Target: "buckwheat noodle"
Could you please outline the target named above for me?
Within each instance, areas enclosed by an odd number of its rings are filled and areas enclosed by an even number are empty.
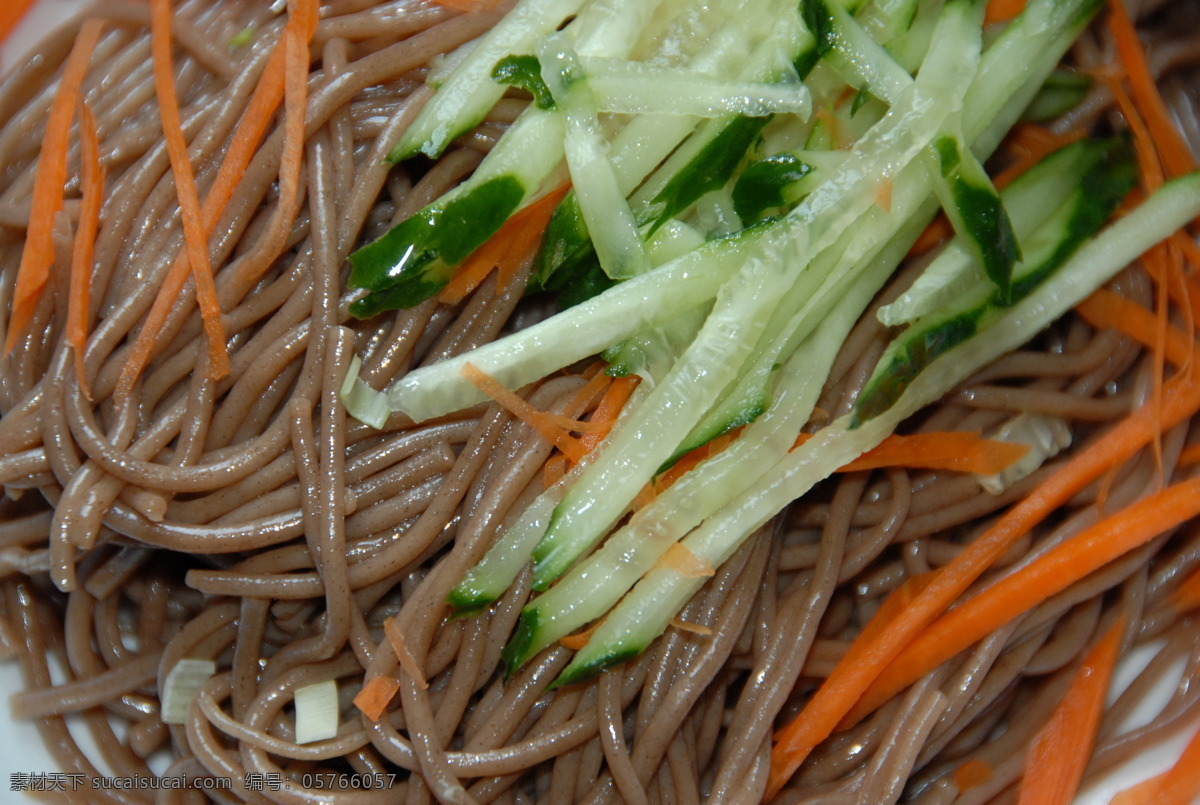
[[[92,332],[84,362],[90,393],[80,387],[63,333],[69,253],[79,215],[79,152],[71,151],[67,205],[54,222],[58,263],[31,325],[0,369],[0,651],[20,662],[27,689],[11,698],[14,715],[33,720],[61,769],[86,776],[230,777],[230,791],[71,790],[46,796],[56,802],[507,803],[673,803],[754,801],[765,787],[771,731],[797,712],[886,595],[910,576],[944,565],[997,514],[1063,461],[1061,456],[999,494],[987,494],[972,477],[895,469],[835,476],[764,528],[707,582],[673,627],[639,657],[589,683],[546,690],[571,654],[555,646],[502,682],[499,654],[531,589],[527,572],[492,608],[474,619],[445,620],[444,598],[506,522],[540,491],[551,446],[494,404],[418,426],[396,414],[381,432],[349,420],[337,398],[352,355],[363,355],[362,378],[378,389],[415,367],[455,355],[549,314],[546,301],[522,298],[520,278],[498,290],[492,277],[457,307],[430,302],[361,322],[347,315],[346,255],[465,178],[526,103],[514,93],[436,163],[392,167],[382,158],[430,95],[423,82],[429,63],[488,29],[513,2],[465,15],[423,0],[325,2],[311,51],[301,196],[295,209],[280,209],[281,129],[267,135],[209,240],[233,370],[214,384],[191,290],[173,306],[152,361],[128,400],[112,396],[132,343],[183,240],[175,190],[156,110],[146,4],[101,0],[51,34],[0,88],[0,298],[7,317],[51,92],[83,18],[107,20],[82,92],[97,115],[108,188],[96,250]],[[1190,523],[1093,574],[937,669],[861,723],[823,743],[777,800],[781,803],[1013,802],[1026,746],[1064,692],[1080,656],[1120,614],[1130,622],[1125,649],[1151,643],[1155,658],[1105,714],[1089,776],[1138,753],[1200,712],[1197,685],[1179,685],[1149,724],[1119,732],[1129,710],[1179,666],[1200,674],[1200,624],[1174,614],[1168,596],[1200,563],[1200,532]],[[1079,445],[1153,394],[1154,356],[1126,338],[1068,315],[1023,349],[998,360],[907,426],[907,430],[990,430],[1024,411],[1061,417]],[[264,2],[184,0],[175,7],[176,85],[199,188],[206,189],[284,23]],[[1193,0],[1149,1],[1134,7],[1167,103],[1194,151],[1200,149],[1200,6]],[[1001,573],[1186,471],[1176,465],[1192,426],[1184,422],[1114,476],[1089,488],[1003,558]],[[845,344],[817,409],[824,418],[848,411],[888,337],[870,309]],[[367,677],[396,673],[398,659],[382,628],[395,615],[428,690],[404,673],[392,707],[377,723],[361,718],[349,701]],[[292,701],[295,689],[330,678],[340,681],[342,722],[336,738],[297,745]],[[162,723],[159,698],[167,674],[181,658],[215,659],[218,671],[198,692],[183,726]],[[1111,98],[1102,82],[1054,127],[1121,125]],[[566,411],[587,380],[573,371],[525,390],[538,409]],[[1107,30],[1093,25],[1069,56],[1076,67],[1100,70],[1115,59]],[[1136,264],[1111,282],[1111,290],[1153,307],[1153,284]],[[395,774],[385,789],[304,785],[327,774]],[[953,772],[970,759],[986,762],[992,777],[960,792]],[[77,715],[99,752],[89,756],[69,733],[65,716]],[[875,303],[895,297],[916,273],[907,268]],[[282,781],[277,790],[247,785],[252,773]],[[233,51],[228,43],[246,29],[255,35]]]

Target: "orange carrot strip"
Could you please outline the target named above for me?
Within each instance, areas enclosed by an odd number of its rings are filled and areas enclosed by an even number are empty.
[[[1026,0],[989,0],[985,12],[984,25],[1000,22],[1005,22],[1017,17],[1024,9]]]
[[[1030,450],[1028,445],[985,439],[977,432],[935,432],[905,436],[893,434],[876,447],[839,470],[849,472],[894,466],[976,473],[990,475],[1000,472],[1022,458]]]
[[[33,4],[34,0],[7,0],[0,8],[0,41],[4,41],[21,20]]]
[[[1001,472],[1025,455],[1029,449],[1028,445],[983,439],[979,432],[932,432],[905,436],[893,433],[877,446],[853,461],[839,468],[837,472],[850,472],[888,467],[899,467],[966,472],[989,475]],[[811,439],[810,434],[800,433],[791,449],[795,449]]]
[[[1086,655],[1068,690],[1048,721],[1038,733],[1025,759],[1023,777],[1020,787],[1018,805],[1067,805],[1074,797],[1091,754],[1125,626],[1125,619],[1121,616]]]
[[[1117,794],[1111,801],[1111,805],[1190,805],[1195,803],[1200,796],[1200,731],[1194,735],[1175,764],[1165,772]]]
[[[385,711],[401,685],[398,680],[389,676],[375,676],[365,684],[353,700],[354,705],[371,721],[378,721]]]
[[[944,214],[939,214],[920,235],[908,252],[908,257],[916,257],[929,251],[953,234],[952,226]]]
[[[81,175],[82,195],[80,222],[75,238],[72,260],[66,331],[66,337],[74,352],[77,381],[86,394],[88,393],[83,361],[88,331],[88,320],[90,304],[90,289],[95,243],[103,201],[105,171],[100,161],[99,138],[95,116],[87,102],[80,102],[81,159],[82,163]]]
[[[991,779],[994,773],[992,766],[982,759],[971,759],[958,766],[953,775],[953,780],[960,793],[979,786]]]
[[[273,123],[276,110],[285,93],[286,38],[281,38],[275,47],[235,130],[211,188],[205,198],[202,213],[205,232],[210,233],[224,211],[269,126]],[[189,270],[186,247],[170,269],[127,357],[116,391],[117,398],[126,396],[148,361],[169,312],[181,292]],[[296,14],[290,17],[285,29],[294,27],[302,32],[307,40],[311,40],[318,21],[317,3],[313,0],[303,0],[296,6]]]
[[[711,577],[715,572],[711,564],[697,556],[689,549],[680,543],[676,542],[671,545],[658,560],[655,566],[675,571],[685,578],[704,578]]]
[[[580,439],[580,443],[585,452],[590,452],[608,435],[640,379],[636,374],[616,379],[602,397],[591,417],[591,422],[604,424],[604,429],[585,433]]]
[[[908,645],[875,681],[849,716],[852,721],[870,712],[925,673],[1038,604],[1108,563],[1200,513],[1200,479],[1191,479],[1170,486],[1101,521],[1043,555],[1020,571],[1002,579],[937,620]]]
[[[384,625],[384,632],[397,658],[401,668],[416,684],[422,690],[428,690],[428,683],[422,670],[408,649],[404,635],[396,618],[392,617],[385,620]]]
[[[603,623],[602,619],[585,628],[583,631],[560,638],[558,642],[566,648],[575,651],[580,650],[586,646],[593,634],[599,627]]]
[[[438,300],[446,304],[456,304],[477,288],[495,267],[500,273],[497,291],[506,287],[518,267],[533,257],[554,209],[569,189],[569,185],[564,184],[514,213],[496,233],[467,258],[451,280],[438,294]]]
[[[877,630],[857,639],[796,720],[783,730],[772,756],[768,795],[773,796],[800,766],[812,750],[835,730],[869,687],[894,658],[1004,554],[1008,548],[1052,512],[1109,469],[1128,460],[1152,439],[1160,426],[1167,429],[1200,410],[1200,376],[1193,363],[1181,375],[1166,384],[1160,418],[1147,406],[1142,406],[1067,461],[948,564],[887,628]]]
[[[228,374],[230,367],[224,332],[208,250],[207,233],[202,221],[200,201],[183,131],[173,70],[172,57],[171,9],[170,0],[151,0],[151,40],[154,80],[164,137],[174,177],[183,226],[186,248],[209,346],[210,371],[214,380]]]
[[[1187,612],[1200,607],[1200,569],[1190,575],[1171,596],[1171,603],[1180,613]]]
[[[1110,3],[1109,27],[1114,38],[1118,56],[1129,80],[1133,99],[1153,136],[1155,145],[1171,177],[1178,177],[1196,170],[1197,163],[1172,121],[1170,114],[1158,90],[1156,81],[1150,71],[1147,58],[1132,22],[1122,2],[1114,0]]]
[[[1177,462],[1180,467],[1190,466],[1200,461],[1200,443],[1196,443],[1185,447],[1181,453]]]
[[[537,409],[522,398],[469,362],[462,365],[461,374],[478,388],[528,425],[553,444],[572,461],[576,463],[583,458],[584,452],[578,440],[573,437],[551,416]]]
[[[52,234],[55,215],[62,208],[71,120],[78,103],[81,86],[103,26],[100,20],[90,19],[83,24],[65,64],[63,74],[51,105],[36,170],[32,196],[30,221],[14,287],[11,315],[5,340],[4,355],[10,353],[18,338],[28,325],[39,297],[48,280],[54,257]]]
[[[566,456],[562,454],[555,454],[548,459],[543,467],[543,483],[546,488],[550,488],[559,482],[566,473],[568,460]]]
[[[1154,315],[1144,307],[1107,289],[1099,289],[1074,308],[1085,321],[1099,328],[1108,327],[1116,330],[1151,348],[1155,347],[1160,337],[1159,324]],[[1189,358],[1193,345],[1192,340],[1178,328],[1169,327],[1164,334],[1163,348],[1166,359],[1178,366],[1182,366]]]

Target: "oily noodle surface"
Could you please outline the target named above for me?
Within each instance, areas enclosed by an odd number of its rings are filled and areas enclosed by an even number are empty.
[[[998,496],[983,492],[973,478],[894,469],[837,476],[791,508],[719,569],[673,627],[642,656],[589,683],[546,691],[570,653],[561,646],[542,653],[505,684],[498,671],[500,651],[529,592],[525,576],[481,617],[445,621],[444,596],[494,539],[499,524],[540,490],[549,446],[495,405],[416,427],[396,416],[382,433],[348,420],[336,395],[353,353],[364,356],[363,378],[379,389],[408,370],[469,349],[547,314],[546,302],[521,299],[521,279],[498,289],[494,276],[457,307],[432,302],[360,322],[347,317],[346,255],[468,175],[525,102],[509,97],[440,160],[390,169],[382,158],[428,96],[422,77],[430,60],[487,30],[507,7],[466,15],[426,2],[326,2],[313,43],[300,199],[294,209],[277,210],[283,131],[269,133],[209,240],[233,368],[219,383],[208,380],[205,340],[190,284],[172,310],[146,373],[127,400],[111,396],[138,330],[183,242],[176,195],[156,110],[146,4],[103,0],[85,13],[108,20],[83,88],[97,116],[108,183],[98,242],[84,393],[63,337],[68,266],[78,214],[80,156],[72,145],[66,210],[54,222],[57,265],[30,328],[0,369],[0,647],[21,664],[29,691],[12,699],[16,714],[33,719],[65,772],[150,776],[146,758],[170,755],[166,776],[230,776],[232,791],[159,795],[167,802],[426,803],[437,797],[460,802],[747,802],[764,789],[771,728],[794,715],[886,594],[912,575],[943,565],[998,512],[1038,482],[1061,457]],[[1200,629],[1165,603],[1174,585],[1200,563],[1200,533],[1190,524],[1111,564],[949,662],[857,726],[821,745],[778,802],[1008,802],[1028,743],[1066,687],[1080,653],[1122,612],[1138,642],[1157,641],[1158,657],[1105,716],[1091,774],[1137,752],[1200,710],[1196,686],[1180,686],[1155,720],[1130,734],[1116,731],[1126,713],[1172,664],[1200,671]],[[1062,417],[1078,444],[1152,394],[1155,358],[1130,341],[1068,316],[1022,350],[998,360],[906,430],[989,429],[1025,411]],[[210,186],[231,133],[283,25],[261,2],[187,0],[176,5],[176,85],[201,194]],[[0,308],[7,320],[49,100],[80,22],[71,21],[40,45],[41,58],[16,69],[0,90]],[[1194,149],[1200,142],[1196,63],[1200,58],[1200,4],[1183,0],[1136,10],[1165,96]],[[1008,554],[1005,568],[1095,521],[1100,504],[1115,508],[1159,487],[1156,457],[1150,450],[1080,496]],[[872,308],[844,346],[819,410],[830,417],[847,410],[885,344]],[[294,742],[292,690],[333,677],[340,682],[343,721],[336,739],[299,746]],[[166,673],[183,657],[215,659],[219,672],[199,691],[184,726],[163,725],[158,704]],[[379,723],[364,721],[350,703],[364,678],[398,674],[402,687]],[[539,409],[563,407],[586,382],[579,367],[523,391]],[[306,774],[394,773],[389,790],[305,786]],[[1059,129],[1082,123],[1102,131],[1118,121],[1100,84]],[[1096,69],[1114,60],[1107,31],[1096,25],[1072,51],[1075,64]],[[401,673],[382,624],[394,615],[428,690]],[[1112,282],[1111,289],[1153,308],[1154,287],[1136,265]],[[53,801],[151,803],[154,792],[85,789]],[[1191,424],[1163,433],[1160,461],[1170,479]],[[63,714],[76,713],[99,749],[89,757],[67,732]],[[970,759],[984,761],[992,776],[974,787],[954,772]],[[280,786],[246,787],[248,774],[279,775]],[[882,295],[893,297],[916,273],[908,269]],[[229,41],[250,27],[252,41],[230,50]]]

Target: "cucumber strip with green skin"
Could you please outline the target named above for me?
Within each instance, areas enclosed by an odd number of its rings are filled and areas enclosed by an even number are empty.
[[[789,151],[765,157],[750,164],[739,178],[734,188],[733,197],[736,212],[743,224],[749,224],[758,220],[769,210],[781,208],[789,204],[785,191],[812,173],[815,168]]]
[[[940,397],[984,365],[1019,346],[1092,293],[1143,252],[1200,214],[1200,174],[1193,174],[1165,185],[1141,206],[1083,246],[1061,270],[1024,299],[1005,309],[983,337],[973,338],[933,364],[909,388],[893,408],[858,428],[851,427],[851,414],[840,418],[783,458],[768,472],[760,489],[718,512],[681,542],[695,555],[715,567],[728,558],[746,538],[786,505],[839,467],[883,441],[904,419]],[[561,685],[583,680],[641,652],[668,624],[670,619],[703,584],[703,579],[685,579],[670,569],[656,568],[646,575],[609,614],[554,684]]]
[[[694,340],[660,384],[650,391],[639,410],[634,412],[625,427],[609,436],[607,449],[577,480],[555,511],[546,534],[534,549],[534,589],[545,589],[614,524],[660,464],[670,454],[727,383],[734,378],[741,363],[765,328],[765,321],[789,278],[779,265],[760,258],[751,260],[721,289],[714,308]],[[652,414],[660,409],[672,412],[666,421]]]
[[[986,153],[1000,140],[999,130],[1010,126],[1019,112],[1023,93],[1027,98],[1069,45],[1055,38],[1084,22],[1077,6],[1034,0],[984,55],[971,91],[994,93],[981,102],[969,94],[966,105],[977,113],[966,117],[968,134],[976,137],[976,145]],[[835,469],[881,441],[900,419],[889,412],[884,418],[891,424],[867,423],[861,428],[848,431],[849,418],[842,419],[842,451],[836,454],[825,438],[815,438],[786,458],[771,471],[777,480],[729,507],[729,516],[712,518],[698,531],[700,542],[686,541],[687,546],[700,556],[704,538],[720,537],[722,551],[709,551],[706,558],[715,563],[732,553],[745,537],[785,505]],[[635,655],[662,630],[684,600],[699,587],[699,582],[668,584],[664,596],[652,593],[647,576],[611,613],[564,674],[563,680],[583,679],[622,657]],[[805,467],[796,454],[807,457],[813,466]],[[945,40],[940,35],[932,39],[936,44]]]
[[[491,78],[499,83],[517,87],[528,91],[532,96],[536,107],[545,110],[555,109],[555,103],[551,93],[541,76],[541,65],[536,55],[511,55],[502,59],[496,64],[491,73]]]
[[[557,112],[532,108],[522,114],[469,179],[391,230],[379,239],[350,254],[351,271],[349,285],[375,292],[350,307],[353,314],[363,318],[385,309],[416,304],[437,293],[448,282],[457,264],[486,241],[521,204],[532,196],[560,162],[562,153],[530,146],[541,141],[563,142],[564,118]]]
[[[1136,167],[1127,147],[1111,149],[1105,160],[1086,173],[1065,204],[1032,233],[1026,242],[1029,259],[1018,267],[1009,295],[1003,295],[996,289],[977,286],[953,304],[919,319],[889,346],[857,401],[854,422],[858,423],[884,412],[931,363],[988,327],[1001,313],[1004,307],[1027,296],[1064,264],[1083,242],[1101,228],[1136,183]]]
[[[805,22],[815,37],[817,50],[826,61],[853,86],[866,90],[890,105],[895,103],[912,82],[912,78],[870,34],[841,6],[828,0],[802,0],[801,7]]]
[[[987,276],[996,285],[1001,301],[1009,299],[1014,264],[1021,259],[1021,251],[1006,208],[983,167],[968,148],[956,137],[947,135],[939,138],[934,147],[937,157],[934,186],[944,209],[956,232],[974,253]]]
[[[660,187],[659,199],[637,193],[631,198],[639,225],[652,224],[647,235],[706,193],[724,185],[768,120],[764,118],[727,117],[703,122],[697,131],[694,118],[654,114],[638,116],[621,130],[611,143],[610,154],[622,193],[629,194],[653,171],[656,178],[678,174],[678,180],[669,187]],[[589,271],[596,253],[579,208],[578,199],[571,192],[555,210],[535,264],[536,287],[552,287],[549,278],[561,269],[567,275],[557,282],[563,286]],[[793,36],[803,49],[805,34],[793,9],[787,15],[788,24],[774,29],[768,42],[760,48],[762,64],[743,68],[737,63],[754,31],[752,13],[739,14],[713,36],[713,44],[688,64],[691,69],[708,74],[735,73],[744,80],[762,80],[773,73],[769,56],[776,47]],[[673,156],[671,152],[686,138],[686,142]],[[662,179],[650,179],[649,187]]]
[[[624,279],[644,273],[650,266],[637,225],[617,179],[609,154],[609,145],[600,126],[597,109],[590,85],[577,54],[565,34],[557,34],[542,41],[538,53],[542,66],[542,77],[566,118],[565,155],[584,224],[591,234],[601,268],[611,279]]]
[[[811,414],[840,345],[873,296],[890,275],[896,258],[902,257],[921,227],[911,227],[904,237],[856,281],[843,284],[844,293],[800,349],[794,351],[781,371],[780,392],[771,408],[725,450],[691,470],[639,511],[598,549],[524,609],[513,639],[505,649],[505,665],[513,670],[558,639],[578,629],[612,606],[652,567],[662,554],[696,525],[747,490],[792,447],[796,434]]]
[[[478,125],[505,91],[504,86],[490,79],[491,72],[499,60],[510,55],[530,52],[535,42],[556,29],[566,19],[580,10],[586,0],[523,0],[487,33],[441,85],[389,154],[388,159],[395,163],[421,152],[436,159],[454,139]]]
[[[1112,141],[1079,140],[1049,155],[1017,178],[1000,193],[1019,242],[1024,242],[1034,230],[1058,209],[1077,188],[1085,175],[1104,159],[1114,145]],[[905,293],[878,311],[878,318],[885,326],[896,326],[914,321],[919,317],[946,305],[971,287],[986,281],[973,254],[960,237],[955,237],[929,265]]]
[[[979,62],[980,32],[972,27],[974,13],[963,3],[951,3],[945,10],[946,44],[933,50],[921,75],[889,113],[853,147],[841,174],[830,177],[770,233],[776,237],[772,253],[756,255],[758,261],[768,260],[773,271],[758,270],[762,282],[753,292],[745,291],[747,306],[718,304],[700,334],[659,388],[655,389],[608,451],[580,478],[559,507],[545,537],[535,550],[535,589],[542,589],[563,572],[613,524],[652,475],[674,452],[737,372],[766,323],[746,322],[743,317],[769,315],[806,262],[804,255],[824,252],[872,203],[878,181],[886,181],[919,156],[949,116],[959,110],[967,86],[959,78],[973,73]],[[753,340],[732,341],[730,336],[745,331]],[[718,358],[720,349],[737,353]],[[720,334],[715,353],[709,345]]]
[[[811,111],[811,99],[805,86],[796,80],[771,82],[730,80],[679,69],[665,68],[633,62],[605,63],[589,60],[585,64],[589,86],[601,111],[614,113],[683,115],[704,118],[733,114],[751,117],[764,117],[776,114],[790,113],[806,118]],[[789,63],[780,64],[780,72],[792,69]]]
[[[469,362],[510,388],[517,388],[540,379],[557,370],[595,354],[645,328],[655,327],[715,297],[722,284],[741,266],[745,250],[767,230],[758,226],[726,239],[706,243],[701,248],[648,273],[619,284],[576,307],[469,352],[408,373],[387,390],[391,410],[401,410],[418,422],[468,407],[488,398],[460,373],[463,365]]]
[[[351,287],[364,287],[374,292],[350,306],[354,316],[366,317],[387,309],[411,306],[437,293],[449,280],[459,262],[494,234],[508,217],[533,196],[562,161],[564,141],[564,116],[554,110],[544,110],[533,106],[525,110],[469,178],[381,238],[351,255]],[[662,0],[594,0],[567,29],[578,30],[578,51],[615,56],[626,55],[636,42],[640,27]],[[464,71],[473,58],[469,56],[459,69]],[[497,87],[485,74],[482,80]],[[504,187],[502,198],[495,188]]]
[[[1022,116],[1023,120],[1038,122],[1057,118],[1082,102],[1094,83],[1093,79],[1077,71],[1063,68],[1054,71],[1025,110]]]

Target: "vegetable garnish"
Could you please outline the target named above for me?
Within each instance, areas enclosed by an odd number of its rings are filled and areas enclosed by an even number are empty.
[[[338,682],[334,679],[328,679],[296,689],[294,693],[295,713],[295,729],[296,743],[301,745],[329,740],[337,736],[339,724]]]
[[[95,243],[104,196],[105,172],[100,160],[99,138],[95,116],[87,102],[81,102],[79,122],[81,137],[81,173],[82,199],[79,225],[76,232],[72,260],[66,331],[66,338],[74,353],[77,381],[87,395],[88,383],[83,362],[88,332],[88,320],[90,308],[90,291]]]
[[[923,674],[966,648],[984,636],[1113,560],[1200,513],[1200,478],[1174,484],[1104,519],[1041,556],[1014,574],[1005,577],[942,616],[927,628],[893,660],[846,718],[853,724]]]
[[[1122,2],[1113,0],[1109,4],[1109,26],[1116,44],[1118,56],[1124,68],[1131,87],[1133,99],[1153,134],[1154,142],[1170,177],[1178,177],[1197,170],[1197,162],[1173,123],[1150,70],[1147,57],[1138,39],[1137,33]]]
[[[83,24],[68,57],[46,121],[46,129],[36,171],[29,225],[18,271],[5,341],[4,354],[9,354],[33,317],[34,310],[48,279],[54,256],[52,234],[55,215],[62,208],[71,122],[79,102],[80,89],[93,53],[104,25],[100,20],[90,19]]]
[[[420,689],[424,690],[428,688],[428,683],[420,667],[409,650],[401,627],[395,617],[385,620],[384,629],[387,640],[396,656],[401,669]]]
[[[1003,471],[1021,459],[1030,450],[1029,445],[983,438],[980,432],[958,432],[950,431],[887,436],[878,446],[839,468],[838,472],[852,472],[890,467],[935,470],[944,470],[985,475],[993,475]],[[793,449],[805,444],[812,436],[802,432],[793,445]]]
[[[35,0],[9,0],[0,9],[0,41],[6,40],[13,30],[32,6]]]
[[[960,793],[983,784],[992,778],[995,770],[985,761],[978,759],[972,759],[963,763],[955,769],[953,776],[954,784]]]
[[[379,675],[372,678],[365,683],[352,702],[368,720],[374,722],[379,720],[386,710],[400,687],[400,681],[391,676]]]
[[[1017,805],[1068,805],[1075,795],[1092,752],[1110,681],[1125,630],[1125,617],[1119,617],[1088,653],[1073,678],[1070,686],[1049,720],[1038,733],[1026,756]]]
[[[287,80],[287,37],[283,36],[276,44],[260,77],[246,109],[236,127],[212,185],[204,200],[201,212],[205,232],[211,232],[233,195],[267,130],[274,122],[276,109],[284,97]],[[183,248],[171,266],[138,334],[118,383],[116,397],[127,397],[141,372],[149,360],[172,307],[181,293],[190,269],[187,249]],[[299,30],[306,42],[311,40],[318,22],[318,0],[299,0],[284,29]]]
[[[497,294],[509,285],[518,267],[532,260],[540,245],[541,239],[555,207],[569,191],[569,185],[563,185],[517,211],[494,235],[467,258],[450,281],[438,294],[437,299],[445,304],[456,304],[473,291],[494,268],[498,275],[496,287]]]
[[[490,397],[531,427],[555,446],[574,463],[578,463],[586,453],[579,440],[571,435],[569,431],[584,432],[606,428],[605,424],[572,420],[556,414],[539,411],[522,398],[470,363],[465,363],[462,368],[462,374]]]
[[[872,629],[870,623],[787,730],[787,741],[778,741],[772,755],[772,787],[781,787],[817,744],[834,732],[892,660],[927,631],[927,627],[953,604],[1012,544],[1090,483],[1129,458],[1152,440],[1160,427],[1169,428],[1200,410],[1200,378],[1192,363],[1186,372],[1166,383],[1161,419],[1155,417],[1153,408],[1145,404],[1061,466],[940,571],[935,579],[884,629]]]
[[[229,373],[230,365],[208,247],[209,228],[204,226],[199,196],[183,130],[175,83],[172,53],[171,0],[151,0],[151,38],[155,86],[164,137],[172,169],[185,237],[185,245],[209,347],[210,374],[215,381]]]
[[[841,468],[843,473],[887,467],[904,467],[937,470],[946,470],[987,475],[999,473],[1023,457],[1029,450],[1029,446],[983,438],[979,432],[940,432],[890,436],[878,446],[865,453],[859,458]]]
[[[1170,769],[1139,784],[1118,793],[1111,801],[1110,805],[1192,805],[1200,794],[1200,731],[1193,736],[1176,762]]]
[[[1195,341],[1180,329],[1169,325],[1164,332],[1159,329],[1159,323],[1154,314],[1134,301],[1105,289],[1100,289],[1076,307],[1076,311],[1087,321],[1097,327],[1109,327],[1152,349],[1161,348],[1167,360],[1179,367],[1186,365],[1195,349]]]

